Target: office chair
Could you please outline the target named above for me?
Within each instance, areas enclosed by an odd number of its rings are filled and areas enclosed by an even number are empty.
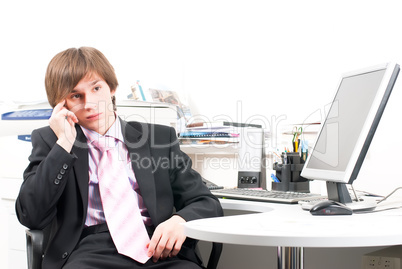
[[[46,230],[26,230],[26,237],[27,257],[28,269],[41,269],[42,265],[43,252],[46,247],[47,241],[48,240]],[[223,246],[223,244],[221,243],[212,242],[212,247],[207,266],[206,269],[216,269],[219,261]]]

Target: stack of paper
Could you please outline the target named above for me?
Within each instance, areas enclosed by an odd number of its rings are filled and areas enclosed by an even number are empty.
[[[179,137],[181,144],[219,144],[240,143],[240,128],[247,127],[254,127],[261,128],[261,125],[252,125],[248,124],[225,121],[218,122],[199,122],[188,124],[186,131],[179,134]]]

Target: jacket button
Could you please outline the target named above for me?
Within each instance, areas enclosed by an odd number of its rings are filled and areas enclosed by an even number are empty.
[[[54,181],[54,184],[58,185],[60,182],[60,180],[56,178]]]
[[[63,169],[67,169],[68,167],[68,165],[67,164],[63,164]]]
[[[58,180],[62,179],[63,176],[60,174],[58,174],[57,177],[57,179],[60,179]]]
[[[62,175],[64,175],[66,171],[67,170],[61,169],[59,173]]]
[[[64,252],[62,255],[63,260],[64,259],[68,257],[68,252]]]

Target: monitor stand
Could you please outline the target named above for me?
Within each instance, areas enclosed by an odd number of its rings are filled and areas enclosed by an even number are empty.
[[[354,211],[373,210],[377,206],[377,202],[373,200],[373,201],[368,200],[370,199],[362,199],[356,196],[357,200],[352,200],[352,199],[347,188],[345,183],[333,182],[327,181],[326,183],[327,187],[328,199],[331,200],[339,202],[346,205]]]

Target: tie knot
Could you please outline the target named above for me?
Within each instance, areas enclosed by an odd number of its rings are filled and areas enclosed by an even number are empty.
[[[103,152],[109,150],[113,148],[115,148],[116,145],[115,138],[107,136],[102,136],[104,137],[99,137],[97,141],[96,138],[92,143],[93,145],[101,151]]]

